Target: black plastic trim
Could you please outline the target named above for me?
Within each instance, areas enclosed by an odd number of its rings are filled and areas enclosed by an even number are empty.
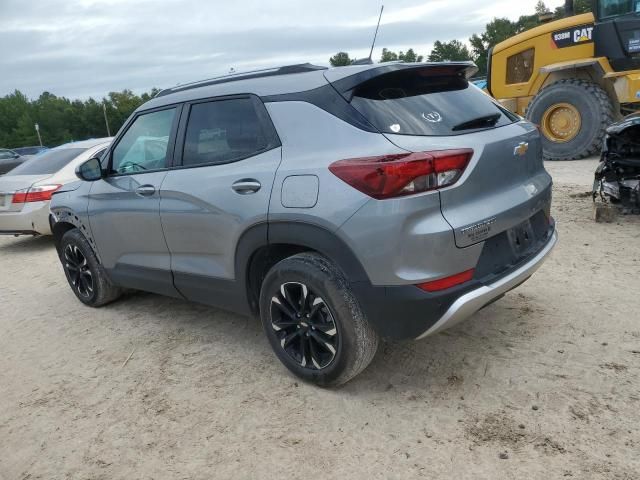
[[[313,65],[309,63],[305,63],[274,68],[253,71],[242,73],[243,72],[213,78],[206,80],[198,81],[160,91],[155,97],[156,98],[175,93],[202,87],[239,81],[244,80],[300,73],[306,73],[321,70],[327,70],[327,67]]]
[[[304,102],[309,103],[325,111],[359,129],[373,133],[381,133],[369,121],[352,106],[349,103],[330,83],[319,88],[301,92],[285,94],[266,96],[261,97],[263,102],[267,103],[280,102]]]
[[[116,264],[115,268],[105,269],[107,274],[113,283],[121,287],[134,289],[158,294],[176,298],[184,298],[175,288],[173,282],[173,278],[171,270],[163,270],[130,265]]]

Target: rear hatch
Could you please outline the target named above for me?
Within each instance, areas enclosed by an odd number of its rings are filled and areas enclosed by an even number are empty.
[[[455,149],[472,149],[474,154],[462,176],[453,186],[439,190],[442,214],[454,231],[457,247],[466,247],[522,224],[541,210],[548,210],[551,192],[551,179],[544,169],[542,158],[542,146],[537,129],[506,110],[468,81],[468,77],[476,71],[474,65],[464,62],[447,64],[398,64],[383,70],[371,69],[354,76],[333,81],[333,85],[362,115],[392,142],[402,149],[413,152],[425,152]]]
[[[14,212],[21,211],[25,204],[23,203],[13,203],[13,195],[17,192],[25,192],[36,183],[48,178],[52,175],[46,174],[42,175],[7,175],[0,177],[0,213],[7,212]]]

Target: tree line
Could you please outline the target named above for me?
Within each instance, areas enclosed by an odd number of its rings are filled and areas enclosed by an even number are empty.
[[[45,91],[36,100],[31,100],[18,90],[13,93],[0,98],[0,148],[7,148],[36,145],[40,144],[34,124],[38,123],[43,145],[51,147],[76,140],[105,137],[110,133],[115,134],[134,110],[154,96],[159,90],[153,89],[148,93],[137,95],[129,90],[111,93],[101,100],[90,99],[83,101],[60,97]],[[105,121],[105,110],[109,129]]]
[[[485,30],[480,34],[473,34],[468,40],[468,45],[457,39],[446,41],[435,40],[432,51],[425,58],[430,62],[453,61],[474,61],[479,69],[478,76],[486,76],[487,70],[488,52],[492,47],[513,36],[540,25],[544,21],[565,17],[566,13],[562,5],[553,12],[540,0],[535,7],[535,12],[530,15],[524,15],[515,21],[505,18],[495,18],[485,26]],[[416,54],[412,48],[404,52],[396,53],[384,48],[379,62],[399,61],[412,62],[421,62],[425,56]],[[356,59],[351,59],[347,52],[339,52],[329,59],[331,66],[344,66],[352,64]],[[591,0],[575,0],[574,4],[575,14],[591,12]]]

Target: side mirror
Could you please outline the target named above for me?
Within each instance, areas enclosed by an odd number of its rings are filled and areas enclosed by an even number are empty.
[[[13,158],[15,159],[20,158],[20,155],[16,153],[14,153]]]
[[[91,158],[77,167],[75,173],[78,178],[84,181],[93,182],[102,179],[104,175],[100,161],[98,158]]]

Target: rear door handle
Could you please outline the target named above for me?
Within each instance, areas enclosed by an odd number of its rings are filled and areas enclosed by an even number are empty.
[[[261,184],[258,180],[254,179],[244,179],[237,181],[232,185],[232,189],[236,192],[242,195],[252,194],[258,192],[261,188]]]
[[[145,197],[153,196],[155,194],[156,190],[154,186],[150,185],[143,185],[139,187],[135,190],[135,191],[137,195]]]

